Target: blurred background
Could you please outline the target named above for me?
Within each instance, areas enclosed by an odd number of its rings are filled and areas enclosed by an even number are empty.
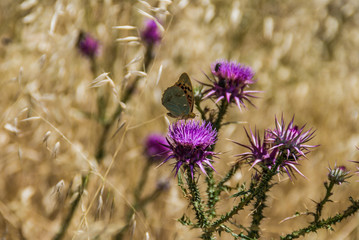
[[[86,189],[75,212],[64,239],[109,239],[126,224],[126,216],[134,200],[133,192],[148,161],[144,155],[144,139],[152,132],[166,134],[168,123],[165,117],[166,110],[161,104],[162,92],[176,81],[182,72],[188,72],[195,87],[199,85],[195,80],[209,82],[203,73],[210,74],[210,64],[218,59],[236,60],[255,69],[257,82],[251,90],[263,91],[254,102],[255,106],[241,112],[234,106],[229,109],[225,121],[241,121],[245,123],[228,125],[221,129],[216,150],[222,153],[215,164],[218,180],[244,150],[229,140],[247,143],[243,128],[249,126],[262,130],[274,126],[274,118],[283,115],[288,123],[295,114],[295,123],[316,129],[316,136],[309,144],[321,144],[298,167],[307,178],[299,177],[291,181],[284,175],[279,177],[269,196],[262,226],[262,239],[273,239],[305,226],[313,218],[304,216],[281,222],[295,213],[313,209],[325,192],[323,185],[330,166],[345,164],[354,173],[356,166],[346,160],[359,160],[359,152],[355,146],[359,146],[359,2],[355,0],[270,1],[264,0],[193,0],[134,1],[130,0],[59,0],[55,1],[25,0],[0,0],[0,8],[0,236],[4,239],[52,239],[59,230],[76,196],[76,191],[81,184],[81,176],[91,173]],[[176,220],[184,214],[192,214],[173,176],[171,163],[158,167],[151,165],[142,195],[153,192],[159,180],[169,182],[171,187],[133,216],[130,232],[124,239],[196,239],[201,233],[183,226]],[[104,92],[109,96],[105,115],[110,116],[119,104],[125,109],[117,126],[125,123],[123,129],[111,128],[105,147],[106,153],[100,165],[95,161],[95,154],[103,127],[97,120],[97,96]],[[154,60],[144,71],[142,59],[146,46],[139,41],[124,38],[138,35],[148,17],[144,12],[157,18],[163,27],[161,43],[154,46]],[[304,239],[359,239],[359,220],[357,214],[334,227],[335,231],[323,230],[307,235]],[[358,198],[358,176],[353,176],[346,185],[336,186],[333,202],[324,209],[325,218],[347,208],[349,195]],[[99,41],[100,48],[95,60],[82,55],[77,47],[80,30],[86,32]],[[137,76],[141,75],[135,93],[128,102],[118,103],[124,90]],[[224,193],[218,207],[218,213],[228,210],[236,201]],[[251,222],[250,207],[232,220],[245,226]],[[249,181],[251,174],[248,168],[242,168],[231,183]],[[110,80],[102,85],[93,87],[93,80],[106,71]],[[233,239],[228,234],[217,239]],[[114,26],[134,26],[118,28]],[[212,105],[208,99],[205,104]]]

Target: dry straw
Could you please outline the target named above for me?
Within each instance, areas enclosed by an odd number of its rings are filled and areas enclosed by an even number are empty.
[[[200,85],[194,80],[207,81],[202,71],[211,77],[210,64],[217,59],[235,60],[254,67],[257,89],[263,91],[255,102],[256,108],[241,112],[234,107],[229,109],[224,122],[229,123],[220,130],[216,149],[224,151],[214,165],[218,173],[214,178],[219,179],[234,161],[233,155],[243,153],[226,139],[244,143],[243,121],[262,130],[273,125],[273,116],[283,114],[288,118],[294,114],[299,125],[306,123],[316,129],[316,143],[322,144],[299,169],[309,180],[298,178],[294,185],[284,174],[280,183],[272,188],[267,218],[262,221],[263,239],[277,239],[297,226],[303,226],[308,222],[306,212],[315,205],[312,200],[323,199],[322,181],[327,175],[326,166],[347,164],[346,160],[359,160],[359,131],[358,126],[359,108],[359,62],[356,49],[359,49],[359,6],[357,0],[339,1],[288,1],[278,2],[242,0],[224,1],[168,1],[78,1],[54,0],[49,5],[46,1],[28,0],[19,3],[9,0],[0,0],[0,47],[0,149],[1,233],[7,239],[55,239],[75,203],[79,199],[62,239],[110,239],[129,223],[129,227],[123,239],[196,239],[201,233],[196,230],[190,231],[176,220],[185,213],[193,217],[184,197],[171,173],[173,166],[150,167],[140,198],[144,199],[156,191],[157,179],[169,177],[170,189],[144,207],[135,206],[134,192],[146,166],[146,158],[143,154],[143,139],[152,132],[165,133],[173,120],[166,117],[166,111],[161,104],[161,94],[168,86],[172,86],[182,72],[190,74],[195,90]],[[307,237],[318,239],[359,239],[355,217],[335,226],[333,231],[320,231]],[[348,207],[343,202],[351,195],[358,199],[356,177],[352,177],[349,184],[344,183],[333,197],[333,208],[325,208],[323,214],[329,216]],[[82,56],[76,48],[80,30],[90,33],[100,42],[102,52],[93,60]],[[149,56],[140,34],[147,19],[153,19],[162,36],[161,43],[154,46]],[[231,220],[231,228],[250,225],[252,212],[249,210]],[[245,169],[228,184],[235,186],[239,180],[250,182],[251,174]],[[102,146],[103,154],[101,162],[95,159],[104,130],[111,121]],[[229,204],[219,204],[218,212],[223,213],[229,210]],[[131,98],[126,98],[126,90],[134,86]],[[224,233],[219,239],[233,239],[232,235]],[[55,199],[54,193],[61,192],[61,202]],[[227,199],[230,195],[224,190],[220,198]],[[355,172],[355,164],[347,165]],[[208,100],[208,106],[215,107],[214,103]],[[100,102],[106,111],[101,113]],[[152,60],[145,67],[147,58]],[[198,119],[201,114],[195,110]]]

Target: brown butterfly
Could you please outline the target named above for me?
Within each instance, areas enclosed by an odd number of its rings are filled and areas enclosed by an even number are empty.
[[[182,73],[178,81],[172,86],[166,89],[162,97],[162,103],[169,112],[167,115],[174,118],[186,119],[195,117],[195,114],[193,112],[194,103],[194,99],[193,88],[189,77],[187,73]]]

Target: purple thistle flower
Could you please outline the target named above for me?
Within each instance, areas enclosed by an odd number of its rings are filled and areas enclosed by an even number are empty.
[[[202,83],[202,84],[211,87],[203,93],[205,94],[204,98],[207,98],[211,96],[217,98],[216,103],[223,99],[226,99],[228,103],[235,103],[241,111],[242,106],[246,109],[245,100],[249,103],[254,106],[250,99],[251,98],[257,98],[252,94],[260,92],[258,91],[249,91],[244,89],[255,82],[254,77],[254,71],[249,67],[233,61],[229,62],[225,60],[218,60],[212,64],[211,69],[212,73],[215,77],[214,81],[207,76],[207,78],[214,84],[212,85]]]
[[[329,166],[328,171],[329,169],[328,177],[329,181],[334,183],[335,184],[340,185],[345,182],[346,182],[345,180],[351,177],[349,174],[351,172],[346,170],[348,169],[344,166],[341,166],[337,167],[335,163],[335,165],[333,169],[332,170]]]
[[[311,129],[304,131],[305,125],[300,128],[296,125],[294,125],[294,116],[286,128],[283,115],[280,123],[275,116],[275,129],[267,129],[267,133],[266,140],[273,145],[273,149],[277,148],[281,152],[285,154],[287,159],[297,161],[301,157],[306,157],[306,154],[310,152],[310,149],[320,145],[306,145],[305,143],[311,140],[314,136],[314,131]]]
[[[278,154],[277,158],[281,157],[280,158],[282,162],[280,167],[285,170],[289,177],[291,178],[291,172],[293,175],[293,170],[299,174],[304,177],[304,176],[295,166],[300,164],[298,162],[302,157],[306,158],[306,154],[309,153],[311,148],[317,147],[320,145],[310,145],[304,144],[311,140],[314,136],[314,131],[311,129],[304,131],[305,125],[300,128],[296,125],[294,125],[294,115],[290,123],[286,126],[282,115],[281,121],[280,123],[276,117],[275,120],[275,129],[266,129],[266,141],[272,146],[270,150],[277,150]]]
[[[145,22],[145,26],[143,30],[141,32],[141,39],[148,45],[152,45],[156,44],[160,42],[162,38],[161,35],[161,33],[155,21],[151,19]]]
[[[175,158],[176,162],[174,169],[177,175],[179,169],[183,166],[190,169],[192,177],[196,166],[198,166],[202,172],[206,174],[204,164],[210,167],[214,170],[213,166],[212,166],[210,157],[215,155],[215,153],[209,150],[211,146],[217,142],[217,131],[213,129],[211,124],[204,121],[203,122],[192,120],[180,120],[170,125],[167,137],[168,147],[170,150],[170,155],[162,162],[165,163],[170,159]]]
[[[89,57],[89,58],[93,58],[99,54],[99,50],[100,46],[99,42],[95,39],[89,34],[81,31],[79,35],[79,37],[77,45],[78,48],[83,55]]]
[[[234,142],[237,144],[248,149],[250,151],[237,155],[240,161],[245,161],[250,164],[252,168],[258,164],[271,170],[280,160],[280,163],[275,171],[279,172],[286,172],[290,179],[295,172],[304,177],[304,175],[300,172],[296,166],[299,165],[298,160],[303,156],[310,152],[310,148],[316,147],[319,145],[305,145],[306,142],[312,139],[314,132],[309,131],[303,132],[304,126],[301,128],[293,125],[294,117],[287,127],[285,126],[283,118],[280,124],[276,118],[276,128],[273,130],[268,129],[264,132],[263,141],[256,130],[254,135],[250,128],[250,135],[246,129],[245,131],[250,143],[248,146],[240,143]]]
[[[260,137],[259,132],[255,130],[255,134],[254,135],[251,129],[249,129],[250,133],[250,136],[247,130],[245,129],[246,134],[248,139],[250,143],[249,145],[245,145],[237,142],[233,142],[243,147],[248,149],[250,151],[237,155],[236,156],[236,157],[240,157],[240,161],[245,161],[250,164],[252,168],[259,163],[263,164],[270,169],[275,163],[276,160],[277,150],[271,150],[270,147],[266,141],[262,141]]]
[[[160,161],[164,159],[168,156],[168,148],[166,147],[167,143],[166,139],[163,135],[154,133],[149,135],[148,135],[146,139],[145,140],[145,145],[144,152],[147,157],[150,161],[155,162]]]

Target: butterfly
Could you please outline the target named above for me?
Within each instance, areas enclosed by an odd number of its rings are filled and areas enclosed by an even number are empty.
[[[174,118],[186,119],[195,117],[195,114],[193,113],[194,101],[194,97],[192,85],[189,77],[187,73],[182,73],[178,81],[172,86],[166,89],[163,94],[162,99],[162,105],[170,112],[167,115]]]

